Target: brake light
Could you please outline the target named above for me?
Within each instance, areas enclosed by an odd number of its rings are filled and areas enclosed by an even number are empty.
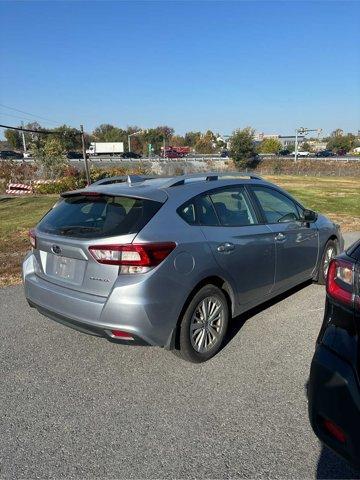
[[[330,297],[340,302],[348,305],[352,305],[354,297],[354,265],[350,262],[339,259],[333,259],[330,264],[327,277],[327,292]]]
[[[83,191],[85,192],[81,192],[82,197],[83,196],[94,197],[98,197],[102,196],[102,194],[98,192],[90,191]]]
[[[119,330],[111,330],[111,332],[112,336],[118,339],[127,340],[134,340],[134,337],[130,334],[127,332]]]
[[[35,231],[34,229],[30,229],[29,232],[29,240],[32,247],[33,248],[35,249],[36,247],[36,238]]]
[[[114,265],[121,266],[120,273],[143,273],[160,264],[171,252],[177,245],[173,242],[162,242],[160,243],[134,244],[118,245],[97,245],[89,247],[89,251],[97,262],[101,264]]]
[[[324,428],[327,432],[329,434],[334,438],[341,443],[345,443],[347,439],[346,435],[339,426],[332,421],[327,419],[323,419],[323,426]]]

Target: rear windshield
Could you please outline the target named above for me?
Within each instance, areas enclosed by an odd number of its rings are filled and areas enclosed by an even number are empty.
[[[105,195],[91,196],[76,195],[62,199],[56,205],[40,222],[37,227],[39,231],[51,234],[83,238],[97,238],[135,233],[138,233],[160,208],[163,204],[156,201],[140,199],[122,196],[109,196]]]

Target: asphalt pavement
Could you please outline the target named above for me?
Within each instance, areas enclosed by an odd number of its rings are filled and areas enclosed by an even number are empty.
[[[87,478],[342,478],[360,478],[345,463],[319,444],[310,427],[307,415],[306,385],[315,341],[322,321],[325,292],[322,286],[307,284],[235,320],[227,344],[217,356],[205,364],[195,365],[184,362],[171,353],[159,348],[116,345],[100,338],[85,335],[49,320],[27,306],[21,286],[0,289],[0,478]]]

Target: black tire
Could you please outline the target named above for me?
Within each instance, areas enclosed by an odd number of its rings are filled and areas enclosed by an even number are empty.
[[[321,259],[319,266],[319,270],[318,274],[317,283],[321,285],[325,285],[326,283],[326,273],[325,271],[329,264],[329,252],[332,252],[331,256],[330,254],[330,259],[337,255],[338,251],[338,245],[336,241],[334,240],[328,240],[328,241],[325,246]]]
[[[194,296],[187,307],[180,321],[178,336],[178,348],[172,352],[185,360],[194,363],[199,363],[207,361],[215,355],[221,347],[228,328],[229,318],[229,310],[227,300],[223,292],[216,286],[210,284],[201,288]],[[216,331],[217,336],[214,335],[213,325],[206,327],[195,329],[198,323],[194,323],[194,317],[201,307],[199,307],[206,298],[207,310],[213,301],[215,308],[221,305],[218,323],[216,326],[220,331]],[[207,351],[196,351],[194,344],[194,338],[197,333],[190,334],[191,327],[195,330],[199,331],[201,335],[200,329],[204,331],[202,342],[203,348],[206,348],[205,343],[209,338],[213,338],[213,345],[209,342]],[[211,333],[206,328],[212,329]],[[211,319],[211,313],[208,318]],[[204,321],[204,325],[208,322]]]

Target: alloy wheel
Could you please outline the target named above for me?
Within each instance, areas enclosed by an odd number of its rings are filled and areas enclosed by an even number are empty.
[[[190,337],[192,346],[194,350],[200,353],[208,352],[210,350],[222,340],[225,320],[225,311],[224,306],[221,300],[215,296],[209,296],[199,302],[192,316],[190,324]]]

